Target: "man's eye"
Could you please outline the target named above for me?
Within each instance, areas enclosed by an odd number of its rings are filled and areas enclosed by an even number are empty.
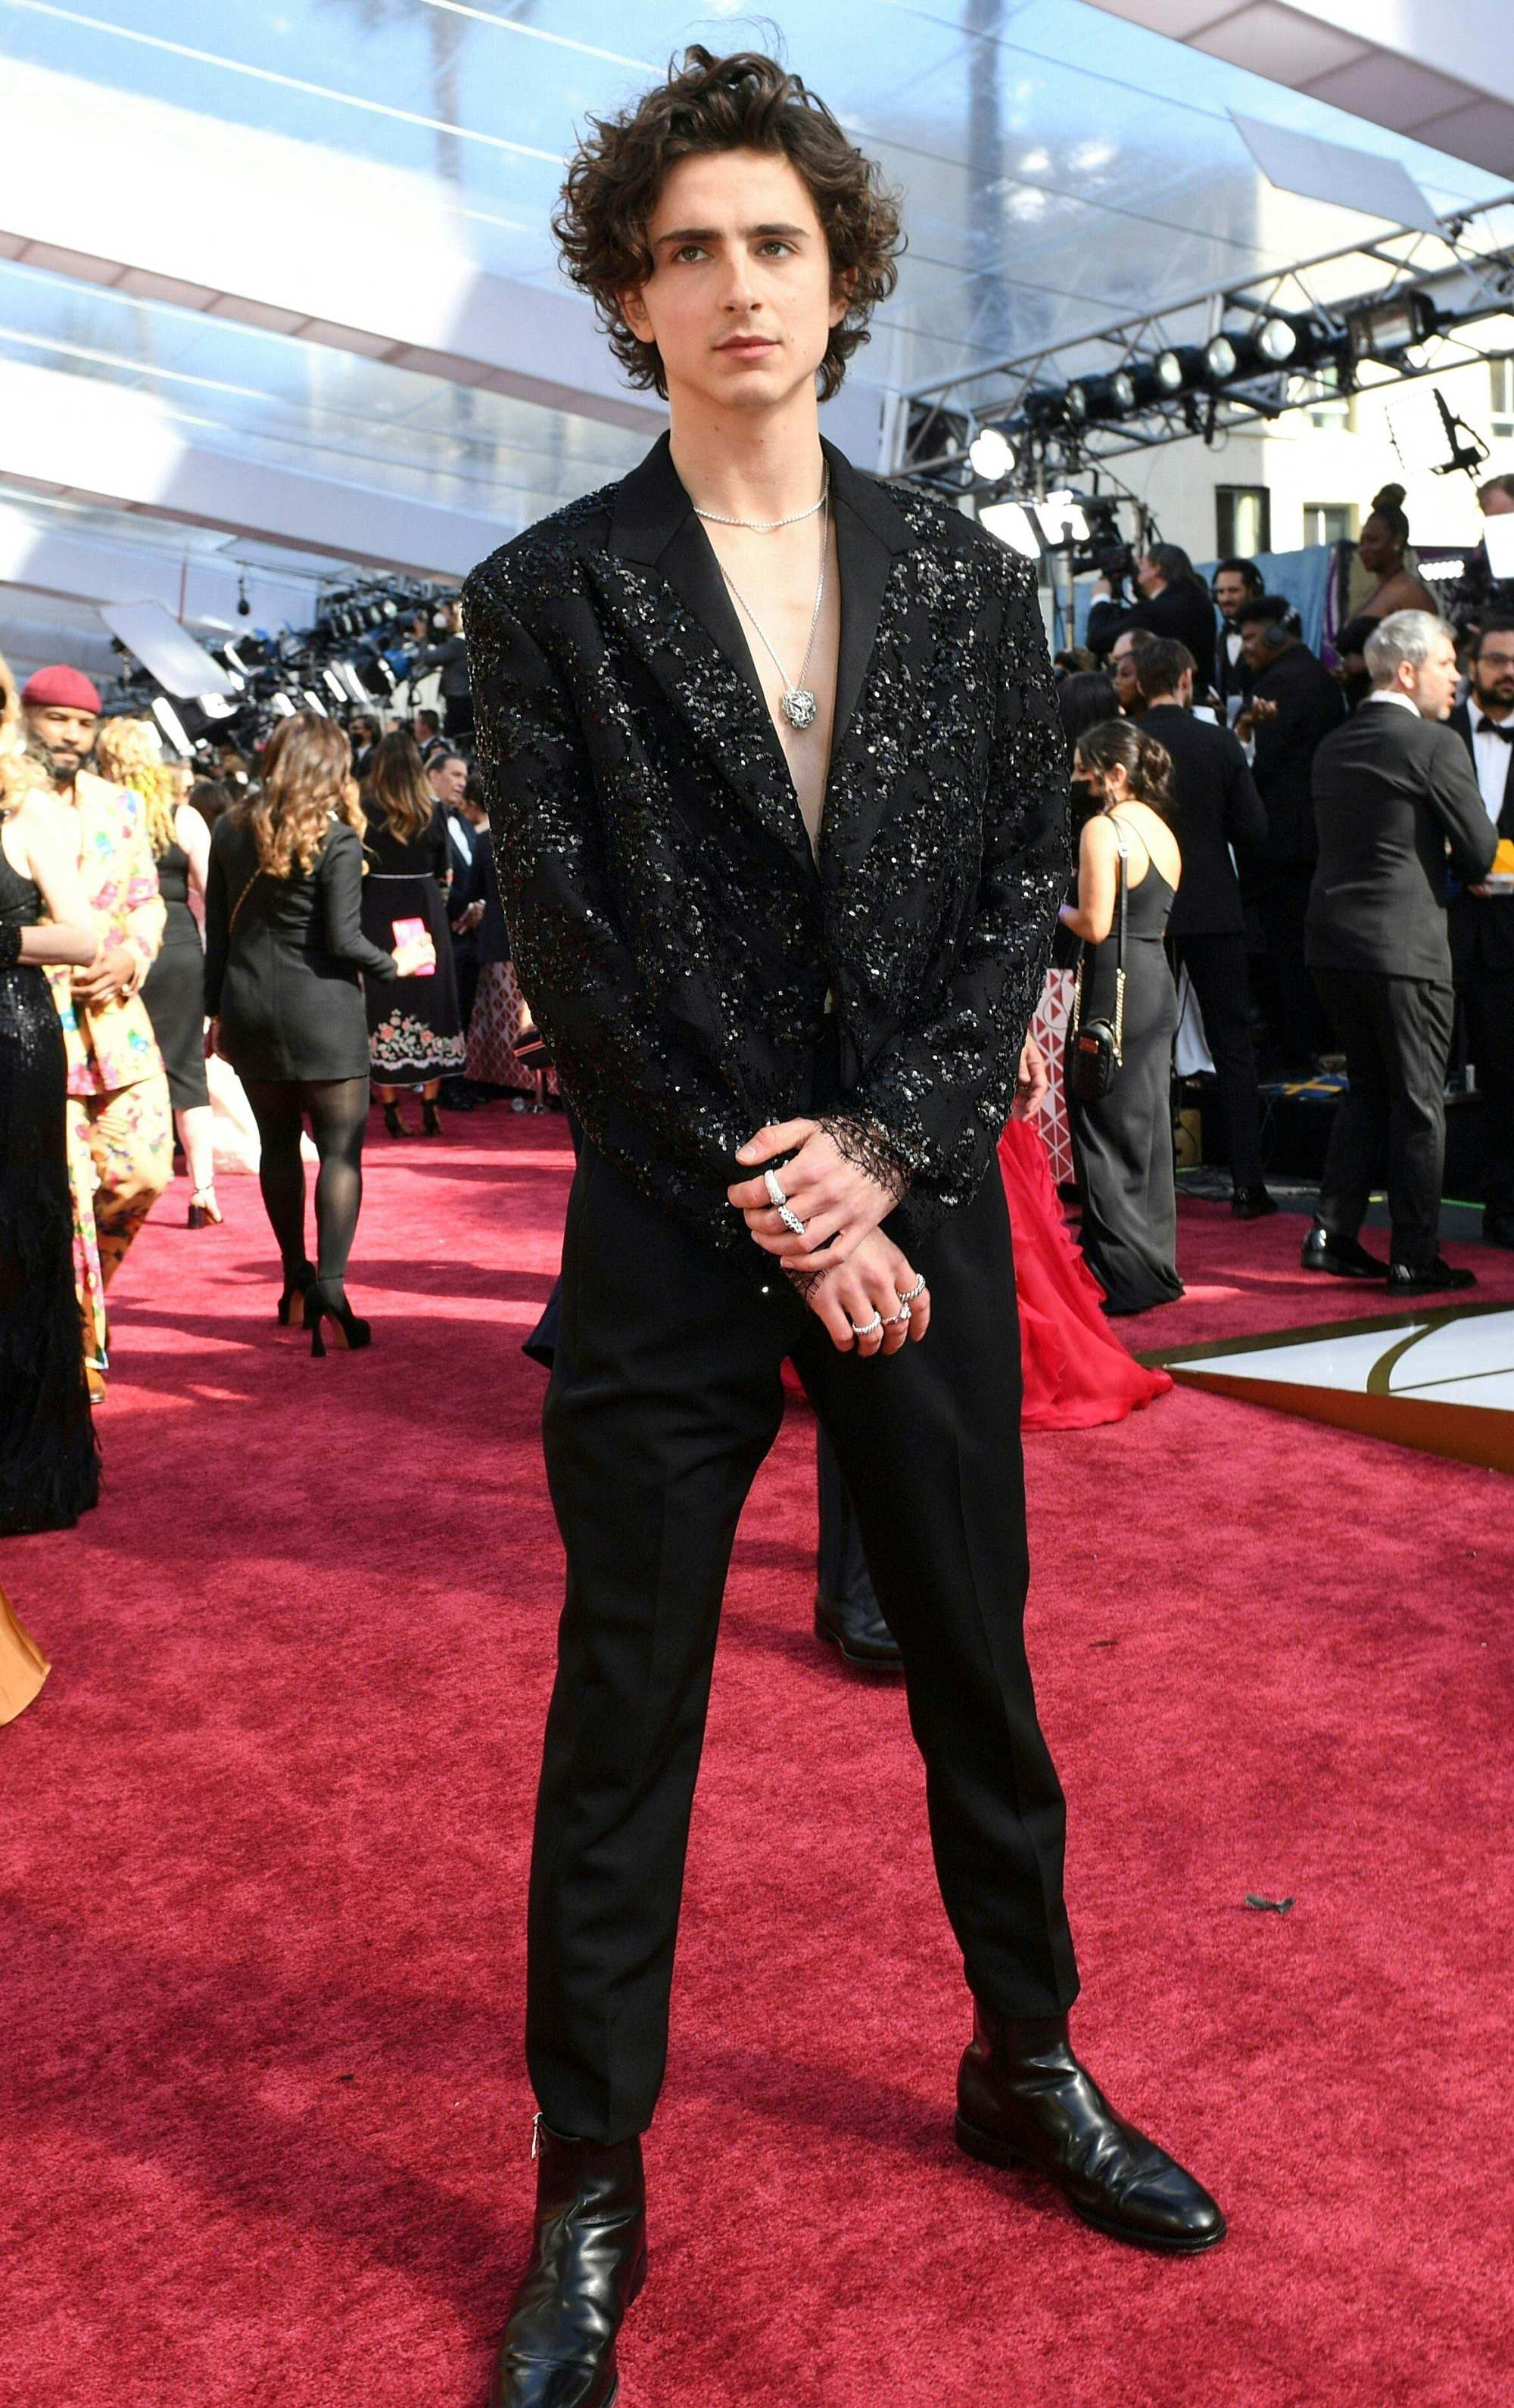
[[[689,244],[681,247],[674,254],[675,260],[684,260],[704,256],[702,245]]]
[[[763,251],[770,254],[776,253],[790,254],[792,246],[780,238],[771,238],[761,246]]]

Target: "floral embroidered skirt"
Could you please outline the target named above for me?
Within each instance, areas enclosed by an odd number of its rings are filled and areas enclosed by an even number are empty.
[[[364,880],[362,909],[364,934],[391,953],[397,946],[396,923],[423,920],[436,948],[436,966],[430,974],[397,979],[364,972],[372,1080],[379,1085],[395,1086],[421,1083],[463,1072],[467,1050],[461,1021],[451,936],[440,889],[429,875],[411,877],[372,874]]]

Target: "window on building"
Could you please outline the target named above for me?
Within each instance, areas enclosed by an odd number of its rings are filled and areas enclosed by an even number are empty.
[[[1492,432],[1496,438],[1507,439],[1514,436],[1514,360],[1505,357],[1489,361]]]
[[[1220,557],[1234,555],[1249,557],[1271,550],[1270,491],[1264,486],[1218,486],[1216,490],[1217,551]]]
[[[1356,505],[1309,502],[1303,507],[1304,543],[1307,546],[1328,546],[1343,540],[1354,540],[1358,533],[1358,509]]]

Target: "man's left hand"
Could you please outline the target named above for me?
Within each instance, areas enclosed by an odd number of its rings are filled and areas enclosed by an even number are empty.
[[[1033,1039],[1027,1038],[1018,1064],[1015,1095],[1011,1109],[1011,1118],[1029,1121],[1039,1113],[1049,1092],[1049,1070],[1041,1048]]]
[[[76,971],[71,982],[71,994],[77,1001],[95,1005],[115,999],[135,987],[136,957],[125,946],[116,946],[99,953],[92,964]]]
[[[825,1129],[813,1120],[799,1119],[763,1127],[738,1152],[737,1160],[763,1162],[786,1153],[793,1156],[776,1170],[789,1211],[805,1225],[802,1236],[787,1228],[771,1200],[763,1176],[728,1186],[728,1201],[743,1214],[749,1231],[759,1247],[794,1268],[802,1268],[821,1247],[827,1270],[845,1262],[857,1245],[896,1208],[898,1195],[846,1157]]]

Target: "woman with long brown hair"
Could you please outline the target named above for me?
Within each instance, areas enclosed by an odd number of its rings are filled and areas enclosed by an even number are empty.
[[[352,1314],[343,1284],[362,1197],[361,1150],[369,1100],[368,1028],[358,975],[392,980],[397,960],[364,937],[361,921],[362,822],[347,737],[333,721],[305,712],[281,721],[264,751],[261,785],[247,805],[224,815],[213,832],[207,893],[206,995],[218,1047],[242,1078],[261,1140],[260,1185],[282,1261],[280,1323],[310,1327],[312,1354],[324,1354],[323,1319],[349,1348],[368,1345],[370,1327]],[[299,1139],[307,1117],[320,1161],[315,1191],[317,1261],[313,1267],[305,1254],[305,1182]]]
[[[1074,1169],[1082,1206],[1081,1248],[1111,1316],[1140,1312],[1183,1296],[1175,1263],[1175,1189],[1170,1096],[1178,1002],[1163,943],[1168,918],[1181,875],[1181,853],[1164,815],[1170,801],[1172,762],[1165,747],[1127,720],[1114,720],[1085,730],[1078,738],[1073,777],[1087,783],[1093,807],[1080,838],[1076,903],[1061,906],[1061,923],[1082,940],[1078,1019],[1082,1030],[1097,1020],[1115,1021],[1120,1029],[1122,1060],[1106,1094],[1080,1102],[1071,1074],[1068,1082]],[[1123,949],[1117,933],[1121,890],[1125,903]]]
[[[425,1135],[440,1134],[437,1100],[442,1077],[458,1076],[466,1068],[466,1052],[445,899],[451,881],[451,855],[444,811],[431,786],[419,751],[410,734],[398,730],[382,738],[373,751],[364,794],[366,863],[363,910],[364,930],[380,946],[414,939],[419,955],[415,967],[391,980],[369,979],[367,993],[371,1073],[391,1136],[406,1134],[397,1108],[401,1090],[420,1086]]]

